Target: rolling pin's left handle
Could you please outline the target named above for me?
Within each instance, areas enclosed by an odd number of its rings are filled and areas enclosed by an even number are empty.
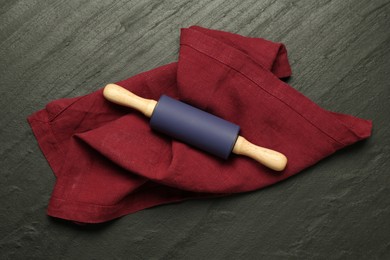
[[[104,97],[108,100],[119,105],[130,107],[139,111],[143,113],[146,117],[151,117],[152,114],[157,104],[157,101],[150,99],[141,98],[133,93],[122,87],[118,85],[114,84],[109,84],[104,87],[103,93]]]

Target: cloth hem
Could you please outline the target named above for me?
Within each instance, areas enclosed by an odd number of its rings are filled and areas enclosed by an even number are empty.
[[[46,110],[43,109],[29,116],[27,120],[31,128],[39,146],[42,152],[49,164],[56,178],[59,174],[60,170],[62,166],[61,158],[64,154],[58,144],[58,142],[52,131],[49,120],[49,116]]]

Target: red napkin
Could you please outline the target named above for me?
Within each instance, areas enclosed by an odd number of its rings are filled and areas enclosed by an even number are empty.
[[[153,206],[194,198],[218,196],[260,189],[289,177],[312,165],[339,149],[370,136],[372,126],[371,121],[324,110],[287,84],[278,78],[289,77],[291,73],[284,45],[259,38],[251,38],[229,33],[195,26],[181,30],[179,61],[132,77],[116,83],[143,97],[157,99],[164,93],[228,120],[241,126],[241,134],[252,142],[284,153],[289,160],[287,168],[281,173],[275,172],[246,157],[233,155],[226,161],[205,153],[151,130],[146,117],[131,109],[118,106],[105,100],[100,90],[85,96],[53,101],[43,109],[29,116],[28,120],[42,150],[57,178],[47,211],[50,216],[81,222],[94,223],[106,221]]]

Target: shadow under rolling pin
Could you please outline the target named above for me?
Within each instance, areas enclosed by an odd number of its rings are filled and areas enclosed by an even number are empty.
[[[287,157],[276,151],[255,145],[250,142],[238,134],[240,129],[238,125],[229,122],[216,116],[164,95],[158,101],[142,98],[136,95],[122,87],[115,84],[108,84],[104,89],[103,94],[106,99],[117,104],[133,108],[141,112],[147,117],[151,117],[150,122],[151,128],[219,157],[227,159],[231,152],[241,155],[247,156],[257,161],[267,167],[276,171],[281,171],[285,169],[287,162]]]

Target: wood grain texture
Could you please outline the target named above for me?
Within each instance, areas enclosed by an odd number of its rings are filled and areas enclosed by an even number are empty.
[[[40,259],[310,259],[390,259],[390,172],[390,87],[388,78],[390,65],[390,2],[385,0],[311,1],[283,1],[267,0],[165,1],[139,0],[121,1],[107,0],[85,1],[1,0],[0,5],[0,69],[1,123],[0,228],[0,258],[11,259],[33,258]],[[341,151],[294,177],[264,190],[217,199],[197,200],[148,209],[102,225],[81,227],[46,217],[45,210],[55,179],[38,146],[26,121],[26,116],[43,107],[51,100],[87,94],[105,85],[176,60],[178,52],[179,29],[193,24],[286,43],[293,71],[289,84],[325,108],[374,120],[374,130],[371,138]]]
[[[137,95],[118,85],[112,83],[105,85],[103,92],[103,96],[109,101],[119,105],[129,107],[138,111],[145,115],[148,119],[151,117],[157,105],[158,101],[151,99],[146,99]]]

